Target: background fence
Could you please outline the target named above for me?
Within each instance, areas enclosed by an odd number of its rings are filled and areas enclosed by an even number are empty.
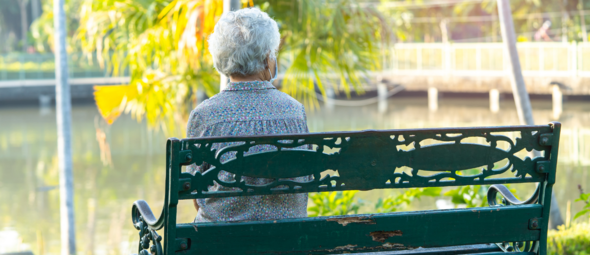
[[[383,71],[393,74],[414,75],[430,75],[480,76],[505,76],[508,66],[501,43],[398,43],[391,47],[383,59]],[[524,76],[579,77],[590,77],[590,43],[581,44],[575,43],[518,43],[517,45]],[[7,54],[0,56],[0,81],[47,79],[54,79],[54,54]],[[96,56],[89,58],[79,53],[69,55],[69,70],[71,78],[88,78],[111,77],[110,73],[100,66]],[[121,76],[126,76],[128,72],[124,72]]]
[[[503,51],[502,43],[452,43],[448,44],[438,43],[400,43],[394,45],[383,61],[384,71],[395,74],[412,75],[445,75],[468,76],[507,76],[508,60]],[[524,76],[580,77],[590,77],[590,43],[579,44],[575,43],[518,43],[517,46]]]

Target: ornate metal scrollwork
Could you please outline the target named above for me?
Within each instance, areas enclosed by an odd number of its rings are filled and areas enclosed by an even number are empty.
[[[487,198],[489,206],[504,206],[515,205],[532,204],[537,203],[540,191],[540,186],[538,185],[533,195],[529,199],[522,201],[518,200],[506,186],[502,185],[492,185],[488,190]],[[495,243],[499,248],[505,252],[533,252],[537,250],[539,243],[538,241],[532,241],[530,242],[511,242]],[[502,197],[502,203],[500,204],[497,203],[497,196],[498,192]]]
[[[160,229],[159,223],[155,219],[151,210],[145,201],[141,200],[135,202],[132,211],[132,219],[134,227],[139,230],[139,234],[138,255],[163,255],[162,244],[161,246],[162,237],[157,234],[156,230]]]
[[[437,186],[486,185],[503,183],[540,182],[545,178],[545,173],[537,171],[535,167],[542,158],[520,158],[515,154],[523,150],[545,151],[550,147],[539,144],[540,135],[550,133],[552,129],[548,126],[531,126],[527,127],[485,128],[469,128],[403,131],[372,131],[337,133],[323,133],[281,136],[207,138],[183,139],[181,147],[192,156],[183,165],[208,163],[212,166],[209,170],[194,174],[182,173],[180,178],[184,183],[189,182],[191,189],[179,191],[181,199],[249,195],[259,195],[327,191],[359,189],[399,188]],[[275,179],[266,185],[249,185],[241,180],[241,176]],[[275,150],[259,153],[247,154],[254,146],[274,146]],[[208,188],[216,183],[233,190],[223,192],[209,192]],[[221,170],[235,175],[235,181],[223,180],[219,178]],[[496,132],[517,132],[521,137],[514,139],[501,135]],[[473,169],[484,165],[478,174],[466,175],[460,171]],[[463,141],[469,138],[484,138],[486,143],[467,143]],[[310,181],[304,182],[288,179],[303,176],[313,176]],[[510,178],[499,176],[511,170],[515,176]],[[221,160],[228,152],[234,155],[232,159],[225,161]],[[506,165],[498,168],[493,167],[501,161],[507,161]],[[501,142],[506,144],[510,147],[504,150],[497,145]],[[216,150],[213,144],[227,144]],[[313,147],[313,150],[297,149],[304,146]],[[325,170],[333,170],[338,174],[326,174]],[[435,144],[424,146],[426,139]],[[402,167],[410,168],[411,172],[401,171]],[[428,171],[431,175],[425,175],[419,171]]]
[[[496,244],[502,251],[507,252],[533,252],[537,251],[539,243],[538,241],[532,241],[528,242],[510,242],[496,243]]]
[[[487,198],[489,206],[497,206],[497,195],[499,192],[502,197],[502,205],[514,205],[533,204],[537,202],[539,197],[540,189],[538,185],[533,195],[529,199],[522,201],[516,198],[508,188],[503,185],[497,184],[493,185],[488,189]]]
[[[139,230],[139,234],[140,238],[138,251],[140,255],[147,255],[151,254],[156,255],[163,255],[161,242],[163,238],[155,232],[157,231],[151,230],[148,228],[146,223],[140,215],[138,222],[134,225],[137,230]],[[151,245],[150,247],[150,243],[154,243]]]

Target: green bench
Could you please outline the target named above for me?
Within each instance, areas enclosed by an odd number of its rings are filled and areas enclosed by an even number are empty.
[[[320,133],[286,135],[168,139],[166,150],[166,194],[162,213],[156,218],[144,200],[135,201],[132,210],[133,225],[139,232],[139,254],[329,254],[352,253],[391,254],[465,254],[469,253],[492,254],[508,252],[516,254],[546,254],[548,223],[552,188],[556,177],[556,169],[561,123],[555,122],[547,125],[465,128],[396,130]],[[465,185],[491,185],[488,191],[489,207],[390,213],[257,221],[201,223],[177,223],[178,200],[189,199],[353,190],[461,186]],[[224,182],[217,179],[220,170],[235,174],[237,181],[243,176],[276,179],[272,183],[262,186],[250,186],[243,182]],[[517,200],[503,184],[515,184],[520,183],[537,183],[536,193],[525,201]],[[184,165],[210,163],[211,169],[194,176],[182,170]],[[251,147],[264,144],[276,146],[276,151],[244,155]],[[231,191],[209,192],[208,187],[214,183],[236,188]],[[286,179],[300,176],[313,176],[309,182],[301,183]],[[216,152],[210,149],[214,143],[232,143]],[[219,158],[226,153],[236,153],[233,160],[221,162]],[[525,155],[535,149],[543,155],[532,159]],[[162,229],[162,237],[155,231]],[[309,150],[300,149],[305,144]]]

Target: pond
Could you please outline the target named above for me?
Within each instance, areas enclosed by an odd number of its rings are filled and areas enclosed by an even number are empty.
[[[133,201],[144,198],[155,212],[159,212],[163,202],[164,178],[164,152],[166,138],[162,132],[149,131],[144,123],[138,123],[125,115],[108,128],[103,124],[94,105],[75,105],[73,109],[73,128],[75,208],[78,254],[127,254],[136,253],[138,237],[131,224],[130,211]],[[1,107],[0,112],[0,253],[19,250],[29,250],[36,254],[60,254],[58,171],[56,163],[56,135],[55,114],[53,109],[42,109],[35,107]],[[386,111],[379,113],[377,106],[321,108],[308,112],[308,123],[311,132],[356,130],[507,125],[519,124],[512,100],[502,100],[500,113],[489,112],[487,99],[442,98],[437,112],[428,111],[426,97],[391,98]],[[555,188],[562,214],[566,217],[567,205],[570,200],[572,214],[580,210],[582,204],[573,201],[579,196],[578,184],[590,191],[590,103],[569,102],[564,105],[564,112],[559,119],[563,124],[562,138],[557,181]],[[553,120],[550,101],[533,101],[534,117],[537,123],[547,123]],[[400,191],[379,190],[359,193],[358,197],[372,204],[378,199]],[[180,203],[179,221],[190,222],[196,213],[190,202]],[[435,209],[438,202],[433,199],[424,199],[407,209]],[[101,155],[100,146],[109,146],[111,153],[110,165],[102,163],[109,161],[108,155]],[[526,197],[530,192],[530,187],[517,191],[517,196]],[[100,144],[96,138],[104,136],[106,143]]]

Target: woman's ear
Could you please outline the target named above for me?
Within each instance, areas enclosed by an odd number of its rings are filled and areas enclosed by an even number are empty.
[[[272,73],[271,66],[272,62],[271,54],[270,52],[267,56],[265,63],[266,67],[266,70],[264,72],[264,80],[266,80],[270,81],[272,78]]]
[[[261,80],[266,81],[271,79],[269,74],[270,66],[270,55],[267,55],[266,59],[264,61],[265,65],[265,69],[263,70],[259,73]],[[268,79],[267,77],[268,75]]]
[[[266,67],[270,69],[271,63],[270,53],[269,55],[268,53],[266,60]]]

